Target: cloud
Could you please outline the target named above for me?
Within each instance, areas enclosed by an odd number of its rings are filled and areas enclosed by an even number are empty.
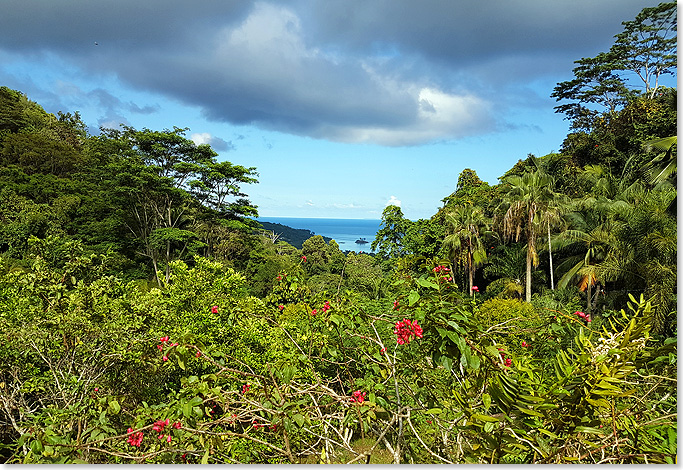
[[[533,2],[526,0],[479,2],[392,0],[282,0],[239,2],[205,0],[199,8],[183,0],[120,0],[113,2],[6,0],[0,20],[0,57],[21,57],[26,60],[58,58],[87,78],[113,77],[132,89],[161,95],[197,108],[210,120],[341,142],[360,142],[391,146],[406,146],[490,134],[509,127],[514,106],[552,106],[548,90],[539,93],[528,86],[532,80],[550,84],[570,78],[573,61],[608,49],[622,22],[633,18],[643,8],[643,0],[578,0],[559,2]],[[83,98],[102,109],[103,117],[155,112],[159,107],[122,101],[103,89],[71,91],[60,100]]]
[[[211,146],[214,150],[218,152],[223,151],[228,151],[235,150],[236,147],[234,145],[231,141],[229,142],[217,137],[213,136],[209,133],[191,133],[191,139],[195,144],[199,145],[206,144]]]
[[[389,200],[388,202],[387,200],[386,206],[394,206],[401,207],[401,202],[397,197],[392,195]]]

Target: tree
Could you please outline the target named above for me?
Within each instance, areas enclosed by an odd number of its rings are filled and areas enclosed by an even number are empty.
[[[587,298],[587,308],[586,313],[590,315],[598,298],[593,299],[592,289],[600,279],[598,275],[597,265],[606,259],[616,240],[614,233],[615,227],[609,219],[605,220],[594,211],[590,211],[584,214],[580,212],[572,212],[567,215],[572,228],[563,232],[556,237],[556,248],[574,249],[578,254],[569,257],[557,268],[562,271],[567,270],[558,283],[558,288],[563,289],[574,279],[578,278],[579,289],[586,292]]]
[[[590,108],[584,105],[597,105],[603,107],[609,115],[615,113],[619,107],[627,102],[629,92],[622,79],[616,74],[615,70],[618,66],[617,58],[612,53],[601,53],[594,58],[583,58],[574,62],[579,65],[573,69],[575,79],[559,83],[550,96],[558,101],[567,100],[573,100],[573,102],[556,106],[556,112],[565,114],[566,118],[572,121],[572,128],[588,130],[592,128],[594,121],[599,114],[597,110]]]
[[[377,250],[378,255],[386,260],[402,256],[405,252],[403,241],[408,225],[410,221],[404,218],[401,208],[398,206],[390,205],[385,208],[383,212],[379,230],[377,231],[376,236],[371,245],[373,251]]]
[[[139,241],[144,249],[139,253],[151,260],[158,282],[161,282],[159,261],[164,260],[166,283],[170,275],[169,261],[183,255],[187,256],[199,246],[193,226],[198,228],[209,245],[216,245],[215,240],[206,240],[214,232],[203,227],[202,221],[227,226],[232,229],[245,230],[254,223],[246,217],[258,215],[255,207],[243,196],[239,184],[256,182],[254,169],[233,165],[229,162],[218,163],[214,158],[218,155],[207,145],[198,145],[184,137],[185,129],[176,128],[162,131],[140,130],[127,127],[123,131],[107,130],[108,138],[117,141],[117,145],[110,145],[118,154],[109,165],[115,177],[114,188],[126,201],[126,224],[130,231]],[[191,242],[193,250],[188,251]]]
[[[604,108],[609,116],[614,114],[619,108],[639,94],[627,86],[627,79],[624,72],[634,72],[643,82],[645,96],[650,99],[654,98],[659,87],[659,77],[664,74],[674,74],[677,64],[676,47],[677,43],[676,30],[676,2],[668,2],[652,8],[644,8],[633,21],[622,22],[625,30],[615,36],[615,42],[608,52],[603,52],[592,58],[583,58],[575,62],[579,65],[573,70],[575,79],[558,83],[550,96],[559,101],[568,100],[572,102],[556,106],[556,112],[564,113],[575,129],[590,130],[599,114],[598,110],[588,107],[597,105]]]
[[[506,194],[505,203],[508,207],[502,220],[504,238],[519,241],[523,231],[527,242],[526,271],[526,301],[531,302],[531,288],[532,266],[538,266],[538,254],[536,248],[536,240],[541,229],[540,217],[545,206],[552,198],[552,178],[540,171],[526,173],[521,176],[512,175],[504,178],[504,183],[509,184],[510,188]]]
[[[476,268],[482,265],[486,260],[486,248],[482,239],[484,234],[488,232],[489,221],[483,214],[481,210],[469,205],[457,207],[454,211],[446,214],[447,234],[443,242],[444,248],[448,250],[451,260],[460,255],[464,256],[464,263],[469,283],[469,295],[472,295],[473,280]]]
[[[659,87],[659,79],[661,75],[675,73],[677,65],[677,3],[673,2],[661,3],[655,7],[645,8],[636,16],[635,20],[623,22],[624,31],[615,36],[616,40],[610,51],[618,60],[617,70],[634,72],[643,82],[646,96],[652,100]]]

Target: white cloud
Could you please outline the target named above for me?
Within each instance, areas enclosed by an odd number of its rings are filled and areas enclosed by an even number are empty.
[[[401,202],[396,196],[392,195],[386,205],[386,206],[390,206],[393,205],[399,207],[401,207]]]
[[[212,137],[210,133],[194,133],[191,135],[191,139],[196,145],[209,144],[210,144],[212,140]]]

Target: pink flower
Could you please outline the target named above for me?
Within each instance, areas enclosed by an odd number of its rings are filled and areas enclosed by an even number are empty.
[[[98,386],[97,388],[96,386],[94,389],[95,392],[98,392],[99,390]]]
[[[315,309],[313,309],[311,313],[314,317],[317,313],[317,310]]]
[[[173,423],[173,428],[176,429],[181,429],[182,425],[180,421]]]
[[[522,347],[526,347],[529,345],[525,342],[527,341],[522,341],[521,345]]]
[[[163,336],[165,337],[160,338],[160,342],[164,343],[169,341],[169,337],[167,336]]]
[[[195,356],[197,357],[195,358],[199,358],[201,355],[202,354],[201,351],[197,351]]]
[[[386,348],[384,346],[382,349],[381,347],[380,353],[383,354],[386,352]]]
[[[397,300],[396,299],[393,303],[393,308],[394,310],[398,310],[399,308],[399,301]]]
[[[505,361],[505,365],[506,367],[510,367],[512,364],[512,359],[510,358],[506,358]]]
[[[249,390],[250,386],[249,384],[246,384],[242,386],[242,394],[246,394]]]
[[[590,323],[592,321],[590,317],[586,317],[587,322]]]
[[[165,354],[162,358],[162,359],[164,362],[168,361],[168,358]]]
[[[478,286],[473,286],[472,289],[473,292],[479,292],[479,290]]]
[[[284,310],[285,306],[284,308],[284,305],[280,304],[279,306],[278,304],[278,308],[280,311]]]
[[[172,439],[171,435],[169,434],[166,439],[167,443],[170,443]]]
[[[305,255],[301,257],[301,259],[304,263],[305,262],[307,261],[307,258]]]
[[[157,348],[160,350],[164,349],[163,348],[163,346],[164,345],[161,344],[157,345]]]
[[[214,305],[211,310],[211,313],[216,314],[218,313],[218,306]]]
[[[329,301],[325,301],[325,303],[322,308],[323,312],[325,312],[326,313],[331,307],[329,303]]]

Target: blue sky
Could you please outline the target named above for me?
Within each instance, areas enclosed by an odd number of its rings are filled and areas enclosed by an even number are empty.
[[[454,190],[461,170],[470,168],[491,185],[516,162],[530,153],[541,156],[560,149],[569,125],[552,108],[557,104],[549,97],[556,83],[572,78],[573,61],[608,50],[623,21],[632,20],[642,8],[659,4],[653,0],[491,0],[484,2],[460,0],[300,0],[281,1],[175,0],[61,1],[5,0],[0,18],[0,84],[21,91],[52,113],[79,111],[91,131],[122,124],[153,129],[188,127],[187,136],[199,143],[210,143],[223,160],[257,168],[260,183],[243,188],[262,216],[358,218],[379,219],[387,203],[398,204],[409,219],[428,218],[436,212],[443,198]]]

